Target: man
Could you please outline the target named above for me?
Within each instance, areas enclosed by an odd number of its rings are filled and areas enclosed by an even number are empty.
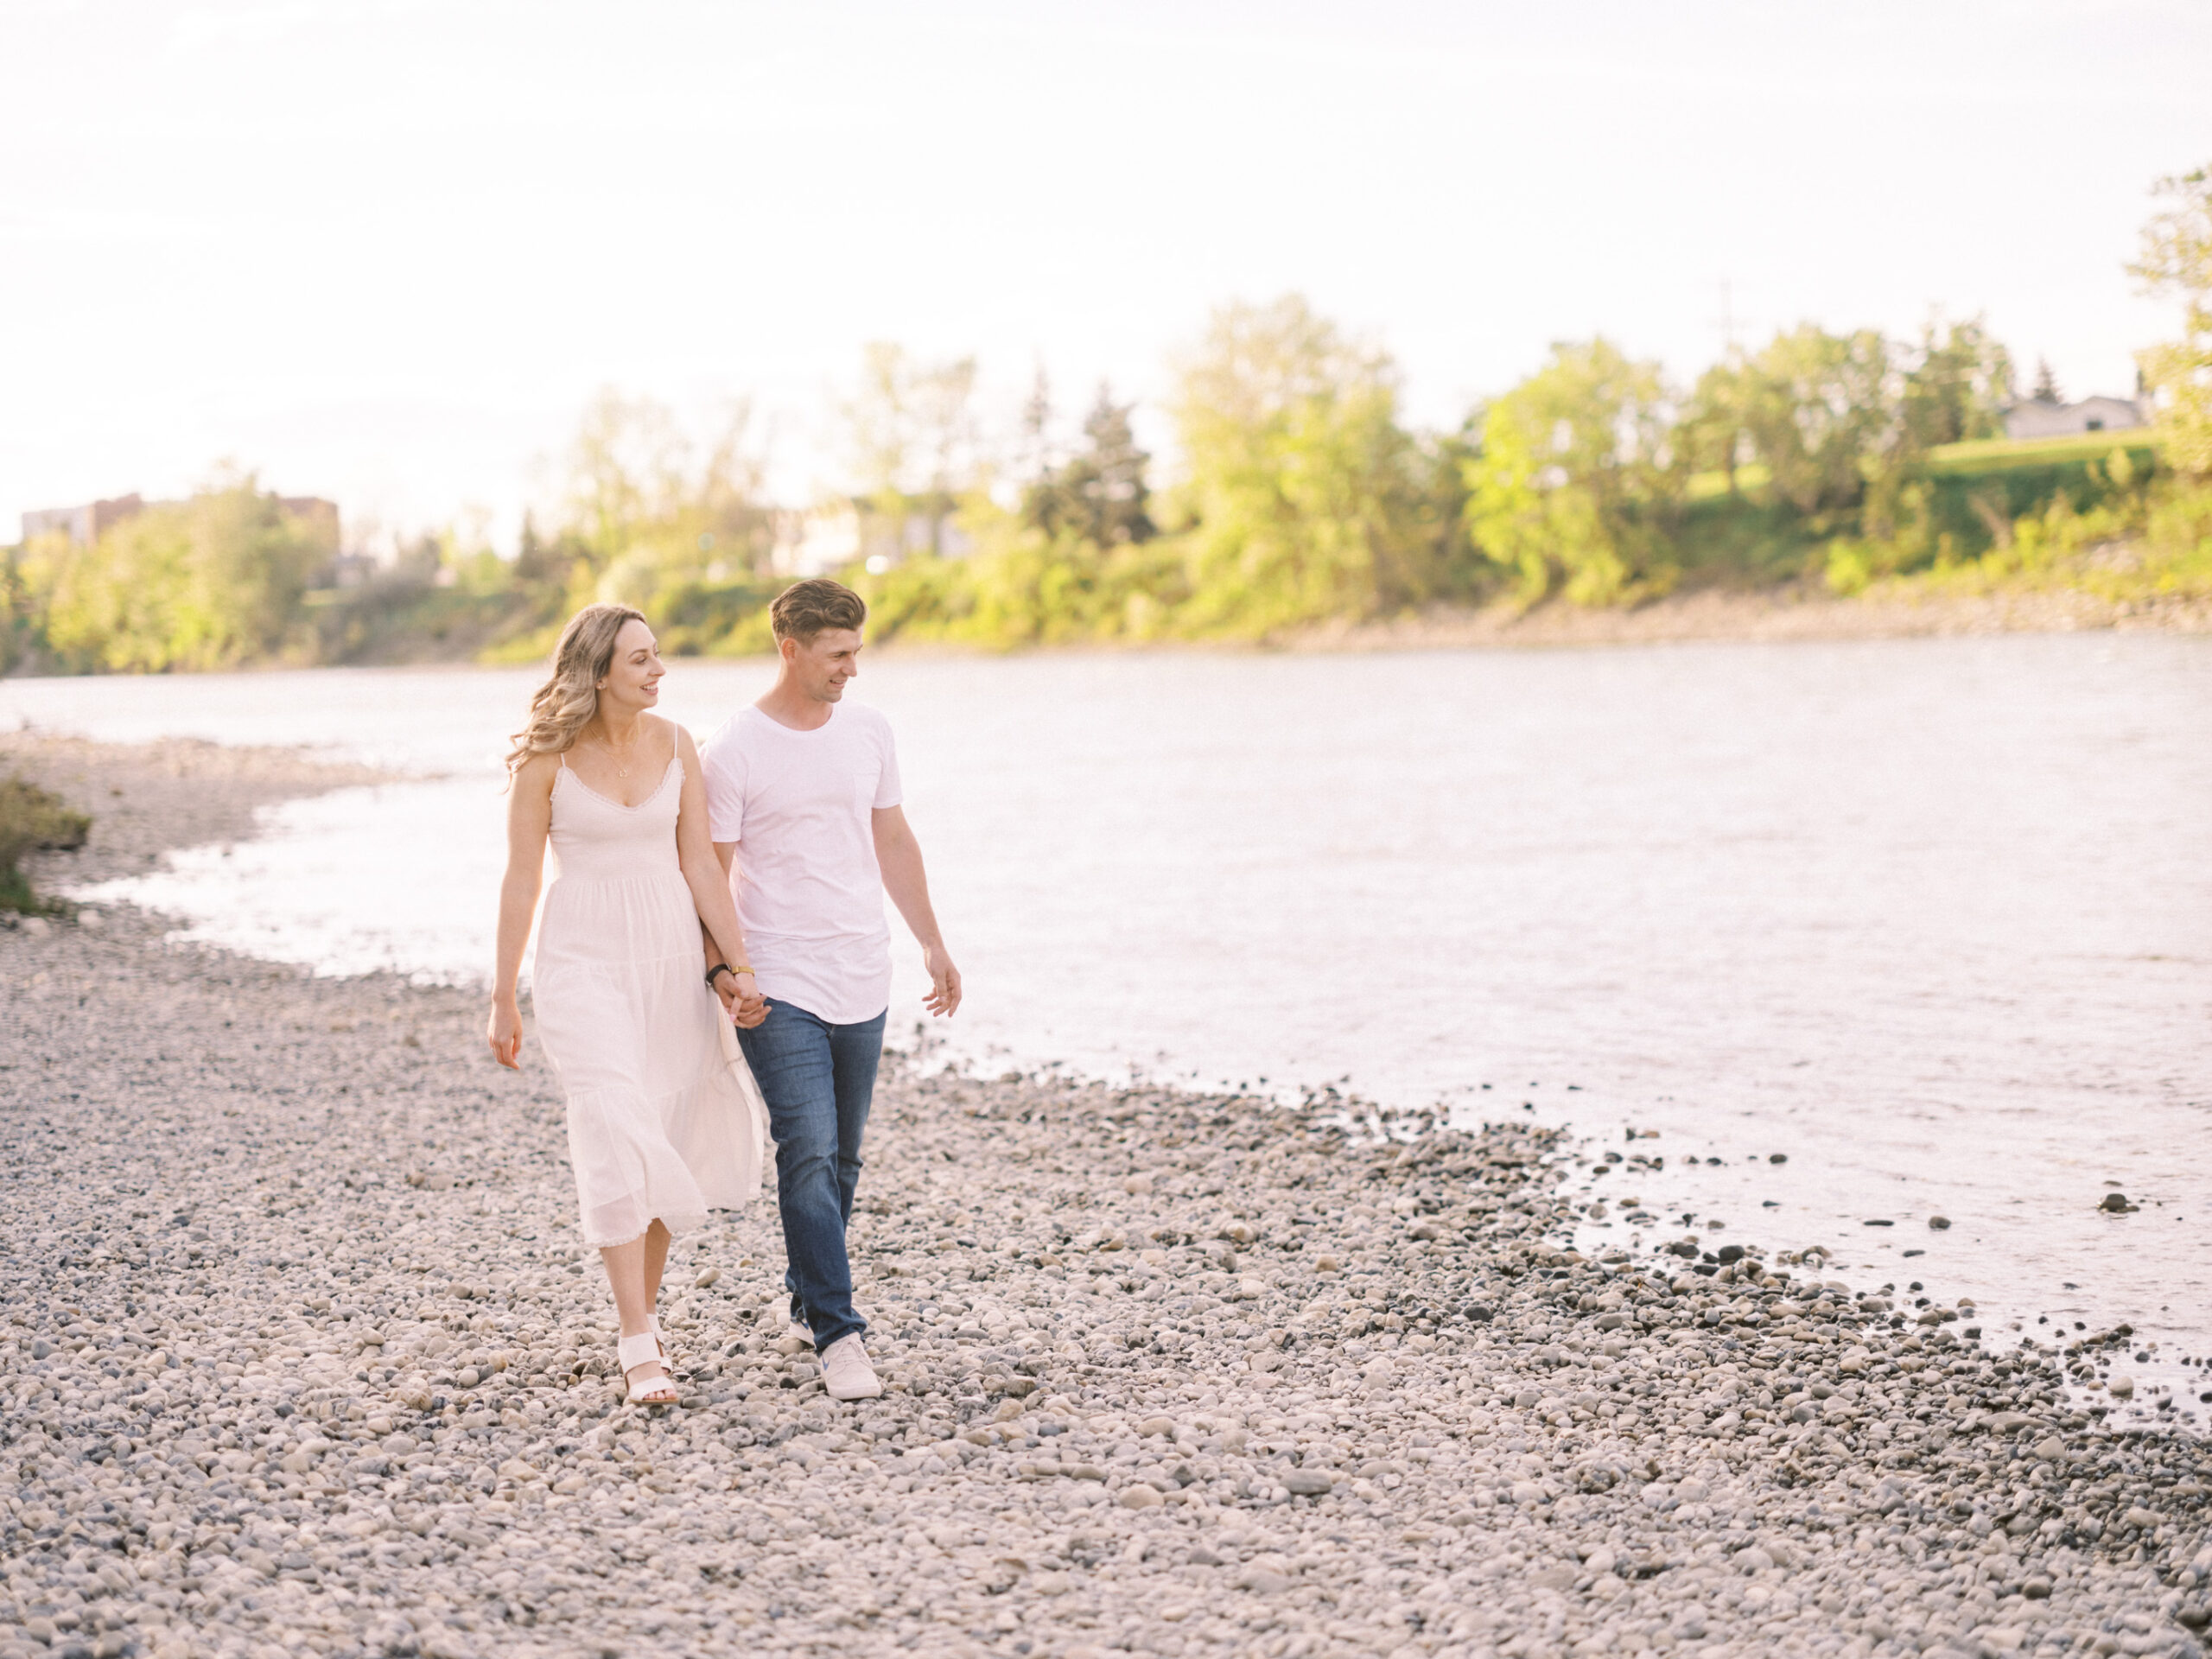
[[[857,594],[834,581],[810,578],[785,590],[770,611],[781,664],[773,686],[714,734],[702,753],[711,836],[734,893],[752,963],[727,966],[751,971],[768,1006],[766,1020],[737,1035],[771,1113],[792,1320],[809,1334],[821,1358],[827,1392],[840,1401],[874,1397],[882,1391],[862,1341],[867,1324],[854,1309],[846,1235],[861,1162],[861,1145],[882,1045],[892,972],[882,894],[887,890],[922,948],[931,985],[925,1004],[933,1015],[950,1016],[961,1001],[961,979],[946,950],[929,898],[920,849],[906,820],[892,732],[880,712],[841,700],[856,673],[867,607]],[[727,1002],[754,993],[718,966],[709,946],[709,974]]]

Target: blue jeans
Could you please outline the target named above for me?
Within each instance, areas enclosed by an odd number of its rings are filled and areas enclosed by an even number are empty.
[[[785,1279],[794,1313],[805,1319],[819,1353],[842,1337],[867,1329],[852,1305],[852,1280],[845,1239],[861,1165],[861,1146],[881,1053],[886,1014],[855,1024],[834,1025],[786,1001],[775,1001],[760,1025],[736,1034],[767,1105],[776,1150],[779,1206],[788,1258]]]

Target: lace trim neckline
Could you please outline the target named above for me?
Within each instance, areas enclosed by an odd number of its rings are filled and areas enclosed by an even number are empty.
[[[668,787],[670,772],[681,772],[680,758],[672,756],[663,775],[661,782],[651,795],[633,805],[613,799],[592,787],[566,764],[564,755],[561,772],[562,778],[573,779],[576,785],[594,798],[618,810],[635,812],[652,804]]]

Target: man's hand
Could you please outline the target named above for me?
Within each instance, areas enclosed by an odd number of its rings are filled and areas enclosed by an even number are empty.
[[[750,1029],[757,1027],[765,1020],[767,1005],[752,975],[718,974],[715,976],[714,987],[734,1025],[741,1028]]]
[[[930,900],[919,846],[899,806],[873,809],[872,830],[884,886],[918,942],[922,943],[925,963],[932,982],[925,1004],[931,1014],[943,1018],[955,1013],[962,998],[961,977],[944,948]]]
[[[924,1005],[933,1016],[950,1016],[961,1003],[962,982],[958,970],[941,944],[925,948],[924,953],[925,966],[931,977],[931,988]]]

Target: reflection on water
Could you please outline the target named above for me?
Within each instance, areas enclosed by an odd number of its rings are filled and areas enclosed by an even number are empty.
[[[875,662],[857,691],[891,714],[942,912],[969,988],[959,1023],[968,1052],[1279,1087],[1338,1080],[1382,1102],[1569,1120],[1622,1146],[1624,1126],[1656,1130],[1666,1171],[1613,1189],[1662,1221],[1631,1228],[1618,1205],[1591,1238],[1655,1237],[1722,1219],[1730,1240],[1833,1246],[1851,1274],[1980,1297],[1984,1326],[2126,1318],[2167,1344],[2204,1349],[2212,1104],[2202,1062],[2212,943],[2211,643],[2104,637],[1350,657],[1147,656]],[[496,760],[532,680],[529,671],[433,671],[5,683],[0,714],[124,739],[184,732],[230,741],[320,743],[437,778],[283,807],[264,842],[188,854],[124,892],[194,918],[201,935],[344,970],[385,963],[442,976],[480,975],[487,963],[500,847]],[[702,734],[766,683],[761,665],[683,663],[668,677],[667,709]],[[902,956],[893,1025],[918,1017],[918,963]],[[2124,1217],[2095,1210],[2110,1181],[2139,1205]]]

